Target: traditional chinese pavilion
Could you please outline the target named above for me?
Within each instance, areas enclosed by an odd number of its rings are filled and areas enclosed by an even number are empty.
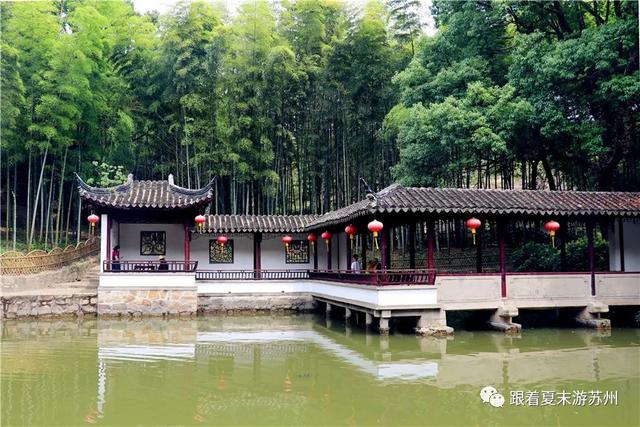
[[[272,297],[303,297],[296,307],[307,307],[319,303],[341,306],[349,317],[352,309],[364,311],[370,324],[374,316],[383,320],[395,316],[418,316],[420,326],[446,323],[445,310],[497,309],[495,323],[511,325],[518,308],[584,306],[596,319],[613,304],[640,305],[640,193],[432,188],[411,188],[394,184],[351,205],[322,215],[213,215],[205,213],[215,196],[211,183],[200,189],[188,189],[176,185],[171,174],[166,181],[135,181],[131,175],[125,184],[112,188],[92,188],[78,177],[78,189],[88,211],[99,215],[101,242],[101,273],[98,311],[105,314],[144,313],[149,290],[162,291],[161,304],[149,303],[157,314],[189,312],[204,308],[225,309],[232,299],[236,308],[251,308],[250,299],[268,298],[263,309],[275,304]],[[512,273],[506,257],[516,229],[539,233],[544,227],[559,247],[562,271]],[[588,244],[586,271],[573,272],[568,265],[565,234],[570,227],[585,234]],[[473,262],[460,269],[443,256],[442,244],[460,238],[448,224],[466,224],[469,230],[462,238],[464,246],[456,255]],[[608,237],[609,259],[607,271],[597,271],[594,244],[596,227]],[[408,256],[399,261],[391,251],[401,240]],[[362,271],[350,270],[352,255],[359,254]],[[119,259],[112,259],[114,247],[119,246]]]

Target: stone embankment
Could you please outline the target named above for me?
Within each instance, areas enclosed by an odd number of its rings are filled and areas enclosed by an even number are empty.
[[[97,311],[97,294],[72,294],[70,295],[22,295],[4,296],[0,297],[2,319],[9,319],[29,317],[74,316],[81,317],[87,315],[94,316]]]
[[[16,276],[9,276],[3,275],[0,279],[0,319],[6,319],[37,317],[74,316],[95,316],[97,312],[98,262],[97,257],[92,257],[57,270],[30,275]]]

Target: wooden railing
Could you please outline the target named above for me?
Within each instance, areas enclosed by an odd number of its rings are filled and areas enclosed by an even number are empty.
[[[198,270],[196,273],[196,279],[199,280],[280,280],[303,279],[309,278],[308,270],[296,269],[298,270]]]
[[[44,271],[57,269],[70,264],[85,257],[98,254],[100,249],[100,240],[94,237],[86,241],[81,242],[74,246],[70,245],[63,249],[58,247],[48,252],[41,250],[35,250],[26,254],[18,251],[9,251],[0,255],[0,275],[24,275],[38,273]]]
[[[432,285],[435,281],[435,270],[420,269],[422,270],[407,269],[403,270],[390,270],[366,272],[365,271],[337,270],[225,270],[197,270],[195,279],[202,280],[280,280],[305,279],[313,279],[378,286],[407,284],[405,285]]]
[[[197,269],[198,261],[171,260],[165,261],[131,260],[121,260],[119,261],[103,261],[103,268],[105,272],[120,273],[120,272],[133,273],[149,273],[147,272],[160,273],[193,272]]]
[[[422,269],[405,269],[403,270],[387,270],[365,271],[339,270],[315,270],[309,271],[309,278],[314,279],[360,284],[379,286],[398,285],[433,285],[435,282],[436,270]]]

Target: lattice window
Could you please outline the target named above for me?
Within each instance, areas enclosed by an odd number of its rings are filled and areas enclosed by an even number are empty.
[[[166,255],[166,231],[141,231],[140,244],[140,255]]]
[[[306,240],[293,240],[288,247],[289,248],[285,247],[285,264],[298,264],[309,263],[309,242]]]
[[[233,239],[229,239],[223,246],[215,240],[209,240],[209,264],[234,264],[234,243]]]

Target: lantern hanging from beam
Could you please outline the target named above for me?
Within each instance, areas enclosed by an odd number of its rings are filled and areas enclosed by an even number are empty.
[[[91,235],[95,235],[95,229],[96,225],[99,221],[99,217],[95,214],[93,213],[87,217],[87,220],[90,224],[90,231]]]
[[[203,233],[204,231],[205,226],[206,218],[204,215],[200,214],[195,217],[195,222],[200,233]]]
[[[224,248],[224,246],[228,241],[228,237],[223,235],[219,235],[216,239],[217,243],[222,247],[220,248]]]
[[[476,242],[476,235],[477,229],[481,228],[482,222],[478,219],[474,217],[468,219],[465,224],[468,229],[470,229],[473,237],[473,243],[475,246]]]
[[[331,237],[332,239],[332,234],[328,231],[326,231],[321,234],[321,238],[324,240],[327,246],[327,248],[329,248]]]
[[[307,240],[311,243],[312,247],[314,247],[316,240],[317,242],[317,238],[316,234],[312,233],[311,233],[307,235]]]
[[[357,233],[357,228],[354,226],[350,224],[349,225],[345,227],[345,232],[348,236],[349,235],[351,247],[353,250],[353,244],[355,237],[355,236]]]
[[[377,239],[380,232],[381,231],[382,231],[384,227],[383,223],[375,219],[368,223],[368,228],[373,234],[374,239],[374,243],[377,249],[379,249],[379,245]]]
[[[282,237],[282,241],[285,245],[285,248],[288,250],[290,244],[293,240],[292,236],[286,235]]]
[[[555,236],[556,232],[560,229],[560,224],[554,220],[550,220],[544,224],[544,227],[551,237],[553,247],[555,247]]]

